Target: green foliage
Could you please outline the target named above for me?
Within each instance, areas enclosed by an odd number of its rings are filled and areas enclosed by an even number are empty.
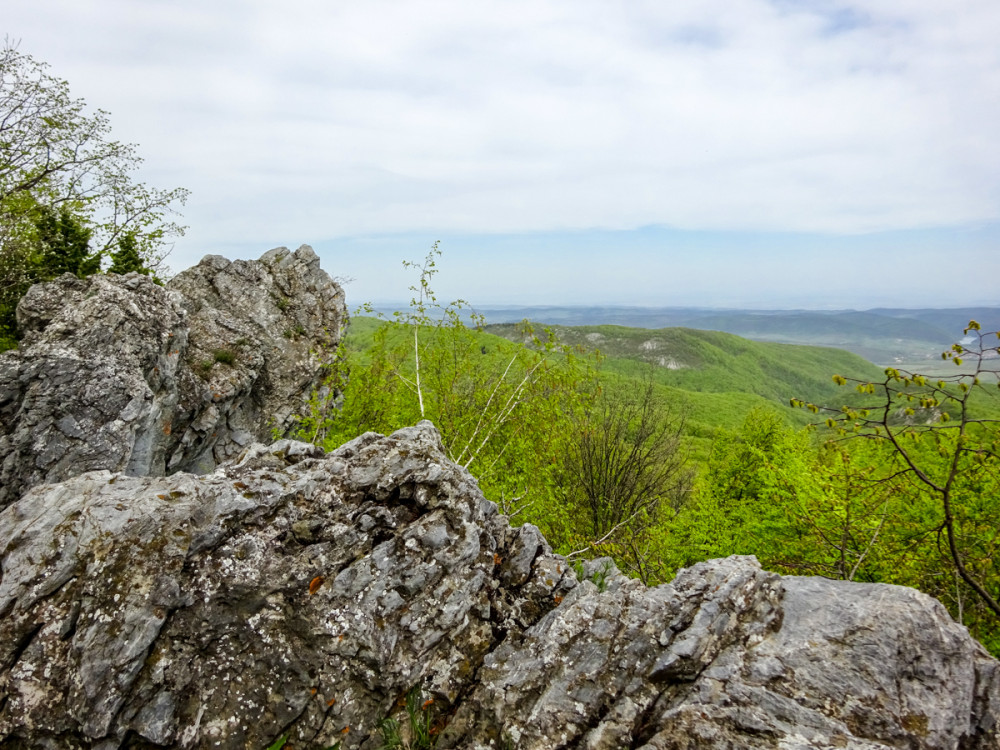
[[[877,483],[908,500],[898,508],[883,532],[896,546],[903,563],[894,572],[893,579],[935,594],[991,648],[1000,649],[1000,573],[995,565],[1000,535],[996,522],[1000,509],[1000,425],[995,372],[988,367],[1000,356],[1000,348],[994,342],[998,334],[983,334],[978,323],[970,321],[963,340],[941,355],[960,369],[955,375],[932,377],[895,368],[886,368],[882,379],[862,380],[835,375],[834,382],[840,386],[854,385],[856,392],[870,398],[866,403],[833,408],[794,399],[793,404],[817,414],[827,414],[826,425],[843,441],[862,441],[876,446],[881,460],[870,469],[866,482]]]
[[[23,208],[19,226],[5,226],[0,222],[0,351],[16,346],[16,305],[33,283],[51,280],[64,273],[71,273],[82,278],[99,270],[100,256],[90,251],[91,230],[65,204],[56,209],[39,205],[27,194],[8,201]],[[4,217],[0,204],[0,220]]]
[[[593,569],[589,576],[586,573],[584,562],[578,559],[574,564],[574,570],[579,581],[588,580],[595,584],[599,592],[604,592],[607,588],[607,581],[612,569],[612,561],[606,560],[597,567]]]
[[[795,533],[806,542],[800,549],[798,558],[789,567],[797,572],[814,573],[846,580],[887,580],[887,574],[896,567],[894,551],[891,546],[892,532],[902,510],[900,493],[894,483],[885,481],[879,472],[887,457],[875,446],[848,446],[827,442],[819,447],[812,470],[812,492],[804,494],[804,501],[797,510]]]
[[[133,231],[142,257],[159,260],[167,240],[182,233],[182,228],[169,220],[172,203],[185,201],[188,192],[180,189],[160,191],[133,181],[131,174],[142,164],[133,146],[110,139],[109,115],[100,109],[88,115],[84,100],[71,98],[68,83],[49,74],[47,65],[9,45],[0,52],[0,205],[9,210],[8,200],[27,194],[38,204],[55,209],[68,204],[93,230],[93,242],[98,253],[107,254],[125,232]]]
[[[809,458],[812,452],[807,435],[791,431],[775,411],[758,409],[750,412],[738,432],[722,435],[717,439],[695,499],[681,510],[671,526],[674,564],[680,568],[700,560],[737,554],[756,554],[768,568],[787,566],[795,552],[788,543],[794,538],[794,517],[811,485]]]
[[[36,280],[40,252],[36,224],[30,219],[35,215],[36,203],[30,195],[26,193],[14,196],[5,201],[0,201],[0,351],[16,346],[16,335],[15,312],[18,302]]]
[[[79,218],[64,205],[57,210],[42,206],[38,207],[38,216],[34,219],[41,252],[38,265],[38,280],[54,279],[64,273],[70,273],[82,278],[100,270],[100,256],[91,253],[90,246],[91,230],[83,226]]]
[[[436,746],[440,725],[436,722],[433,708],[434,700],[424,698],[420,686],[416,685],[399,701],[398,707],[405,714],[402,721],[390,715],[378,721],[377,726],[382,739],[379,750],[432,750]],[[285,750],[289,748],[288,735],[284,735],[268,746],[267,750]],[[324,750],[340,750],[342,744],[338,742]]]
[[[828,374],[831,369],[851,372],[861,377],[873,376],[879,372],[878,368],[859,357],[837,349],[751,341],[732,334],[682,328],[648,330],[606,326],[553,327],[554,332],[566,343],[599,349],[605,359],[604,370],[634,376],[646,372],[651,364],[658,384],[696,393],[745,393],[758,395],[774,404],[786,404],[790,393],[800,393],[816,399],[836,395],[836,389],[829,383]],[[513,335],[510,326],[488,326],[488,330],[503,335]],[[743,415],[730,427],[736,427]]]
[[[434,723],[432,708],[434,699],[424,699],[418,684],[410,690],[402,701],[406,716],[406,720],[402,722],[390,716],[380,721],[378,725],[383,742],[379,750],[430,750],[437,745],[437,728]]]
[[[170,220],[174,205],[186,201],[187,190],[158,190],[134,181],[133,174],[142,163],[133,146],[110,139],[109,115],[100,109],[90,115],[83,100],[71,98],[68,83],[49,74],[47,66],[9,45],[0,50],[0,347],[8,347],[16,338],[14,311],[19,300],[31,285],[68,272],[83,276],[99,271],[103,257],[118,255],[113,264],[133,270],[158,269],[169,249],[171,239],[184,233],[182,227]]]
[[[935,596],[994,653],[1000,653],[1000,625],[989,604],[959,572],[948,537],[949,512],[957,551],[966,573],[988,591],[1000,589],[1000,574],[995,565],[1000,535],[995,519],[1000,515],[1000,473],[994,449],[999,434],[993,423],[970,423],[964,442],[953,427],[961,418],[948,422],[948,430],[911,431],[914,425],[890,424],[889,432],[916,436],[899,439],[907,454],[901,454],[881,423],[852,437],[816,442],[817,435],[790,429],[773,413],[752,412],[738,432],[718,438],[695,497],[664,530],[663,558],[674,568],[729,554],[755,554],[766,568],[779,572],[908,585]],[[952,479],[947,498],[918,477],[917,469],[937,483]]]
[[[107,273],[114,273],[123,275],[131,272],[135,272],[145,275],[152,275],[151,269],[147,268],[140,253],[135,231],[129,230],[121,235],[117,243],[117,248],[111,255],[111,264]]]
[[[513,517],[532,507],[532,519],[556,539],[565,527],[566,509],[558,505],[554,491],[564,449],[576,417],[593,398],[594,362],[581,358],[549,336],[524,328],[521,342],[511,342],[482,332],[478,316],[470,315],[473,326],[464,324],[467,307],[462,300],[443,307],[437,303],[431,284],[439,251],[435,246],[422,264],[406,264],[420,273],[409,311],[387,320],[354,316],[349,334],[299,426],[299,436],[333,447],[369,430],[385,433],[429,418],[441,432],[445,449],[453,460],[474,471],[485,494]]]
[[[652,374],[662,399],[670,403],[674,412],[685,414],[684,433],[692,461],[703,466],[708,460],[716,437],[739,429],[750,410],[766,407],[779,413],[788,424],[804,426],[811,420],[808,415],[788,406],[789,395],[798,393],[814,401],[837,398],[837,388],[828,380],[831,369],[852,373],[859,377],[872,377],[880,371],[875,366],[854,355],[837,349],[749,341],[731,334],[682,328],[632,329],[619,326],[557,326],[552,329],[562,342],[599,350],[601,357],[601,382],[611,392]],[[486,330],[511,338],[517,338],[513,325],[489,325]]]
[[[234,352],[228,349],[218,349],[213,352],[214,362],[229,365],[231,366],[235,364],[236,356]]]

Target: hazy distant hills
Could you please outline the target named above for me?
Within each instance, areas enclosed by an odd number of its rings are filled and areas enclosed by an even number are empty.
[[[489,323],[517,322],[526,318],[539,323],[567,326],[611,325],[653,329],[676,327],[721,331],[760,341],[843,348],[877,364],[920,364],[938,360],[941,351],[962,338],[962,331],[971,319],[977,320],[986,331],[1000,330],[1000,307],[976,307],[952,309],[891,309],[820,311],[794,310],[768,311],[746,310],[717,310],[693,308],[652,308],[603,306],[583,307],[478,307]]]

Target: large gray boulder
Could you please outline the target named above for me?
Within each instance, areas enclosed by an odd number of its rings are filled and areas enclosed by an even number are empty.
[[[162,288],[141,275],[95,275],[82,280],[68,274],[52,282],[33,286],[18,306],[18,325],[24,337],[18,350],[0,354],[0,508],[17,499],[27,489],[42,482],[55,482],[99,468],[135,475],[161,475],[177,471],[207,472],[256,441],[270,441],[273,430],[283,435],[322,379],[347,319],[342,289],[320,268],[318,258],[307,245],[294,252],[278,247],[257,261],[230,261],[212,255]]]
[[[306,244],[293,252],[281,247],[267,252],[257,261],[229,261],[219,256],[207,256],[196,266],[177,275],[167,284],[170,291],[178,293],[187,316],[189,339],[179,397],[179,407],[173,427],[182,434],[167,464],[167,471],[208,471],[236,455],[253,442],[284,434],[323,379],[324,365],[330,363],[348,320],[343,290],[320,266],[319,257]],[[231,353],[235,361],[230,366],[219,358]]]
[[[264,748],[284,735],[295,748],[378,748],[380,718],[403,715],[399,699],[416,688],[433,718],[440,748],[718,749],[757,748],[999,748],[1000,680],[998,665],[936,601],[907,588],[778,576],[761,570],[754,558],[738,557],[698,564],[656,589],[625,578],[605,561],[589,562],[581,580],[530,524],[514,530],[482,496],[470,474],[447,459],[434,426],[423,423],[388,436],[365,435],[329,454],[304,443],[256,444],[210,474],[138,478],[101,470],[32,490],[0,515],[0,745],[21,748]]]

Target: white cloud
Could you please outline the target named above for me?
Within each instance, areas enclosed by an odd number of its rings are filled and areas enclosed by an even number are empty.
[[[490,232],[663,224],[689,229],[754,229],[846,233],[991,221],[1000,218],[1000,44],[1000,6],[992,0],[886,0],[870,2],[723,0],[618,3],[601,0],[445,0],[329,2],[135,2],[131,0],[12,0],[4,11],[8,33],[94,105],[109,109],[118,136],[141,144],[150,179],[195,191],[186,214],[194,244],[288,236],[322,237],[425,229]]]

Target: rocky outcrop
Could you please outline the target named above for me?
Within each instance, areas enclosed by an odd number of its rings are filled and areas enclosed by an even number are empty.
[[[258,261],[229,261],[219,256],[209,256],[171,280],[167,288],[179,294],[188,319],[189,337],[175,429],[183,432],[168,462],[167,471],[208,471],[239,453],[252,442],[287,430],[311,393],[321,384],[324,363],[331,362],[347,320],[343,290],[320,267],[319,259],[310,247],[304,245],[293,253],[282,247],[268,252]]]
[[[399,699],[415,690],[433,719],[439,748],[671,748],[997,748],[1000,701],[999,667],[934,600],[907,588],[778,576],[761,570],[753,558],[737,557],[695,565],[656,589],[622,577],[605,560],[589,563],[581,579],[529,524],[514,530],[482,496],[470,474],[447,459],[432,425],[426,422],[384,438],[370,433],[327,455],[313,446],[289,441],[250,446],[234,461],[205,476],[131,477],[102,470],[33,490],[0,514],[0,744],[21,748],[264,748],[283,736],[296,748],[377,748],[382,742],[376,723],[385,716],[404,716]]]
[[[33,288],[18,307],[23,346],[0,356],[0,683],[0,746],[15,748],[265,748],[285,737],[293,748],[379,748],[381,719],[394,716],[406,724],[406,704],[433,723],[437,748],[708,750],[822,748],[1000,748],[1000,667],[936,601],[907,588],[774,575],[746,556],[701,563],[654,589],[620,575],[607,559],[588,562],[579,573],[553,552],[534,526],[511,528],[465,470],[449,461],[429,422],[390,435],[366,434],[331,453],[287,439],[265,446],[273,430],[282,434],[317,385],[346,320],[342,293],[306,246],[272,250],[257,261],[230,262],[212,255],[162,287],[139,275],[63,278]]]
[[[286,431],[310,394],[322,382],[324,361],[329,361],[347,319],[342,289],[319,267],[319,259],[307,245],[294,252],[278,247],[257,261],[230,261],[212,255],[162,288],[141,275],[95,275],[82,280],[68,274],[52,282],[34,286],[19,304],[17,315],[23,338],[19,350],[0,354],[0,508],[17,499],[28,488],[42,482],[57,482],[88,470],[107,469],[133,475],[162,475],[178,471],[207,472],[253,443]]]

